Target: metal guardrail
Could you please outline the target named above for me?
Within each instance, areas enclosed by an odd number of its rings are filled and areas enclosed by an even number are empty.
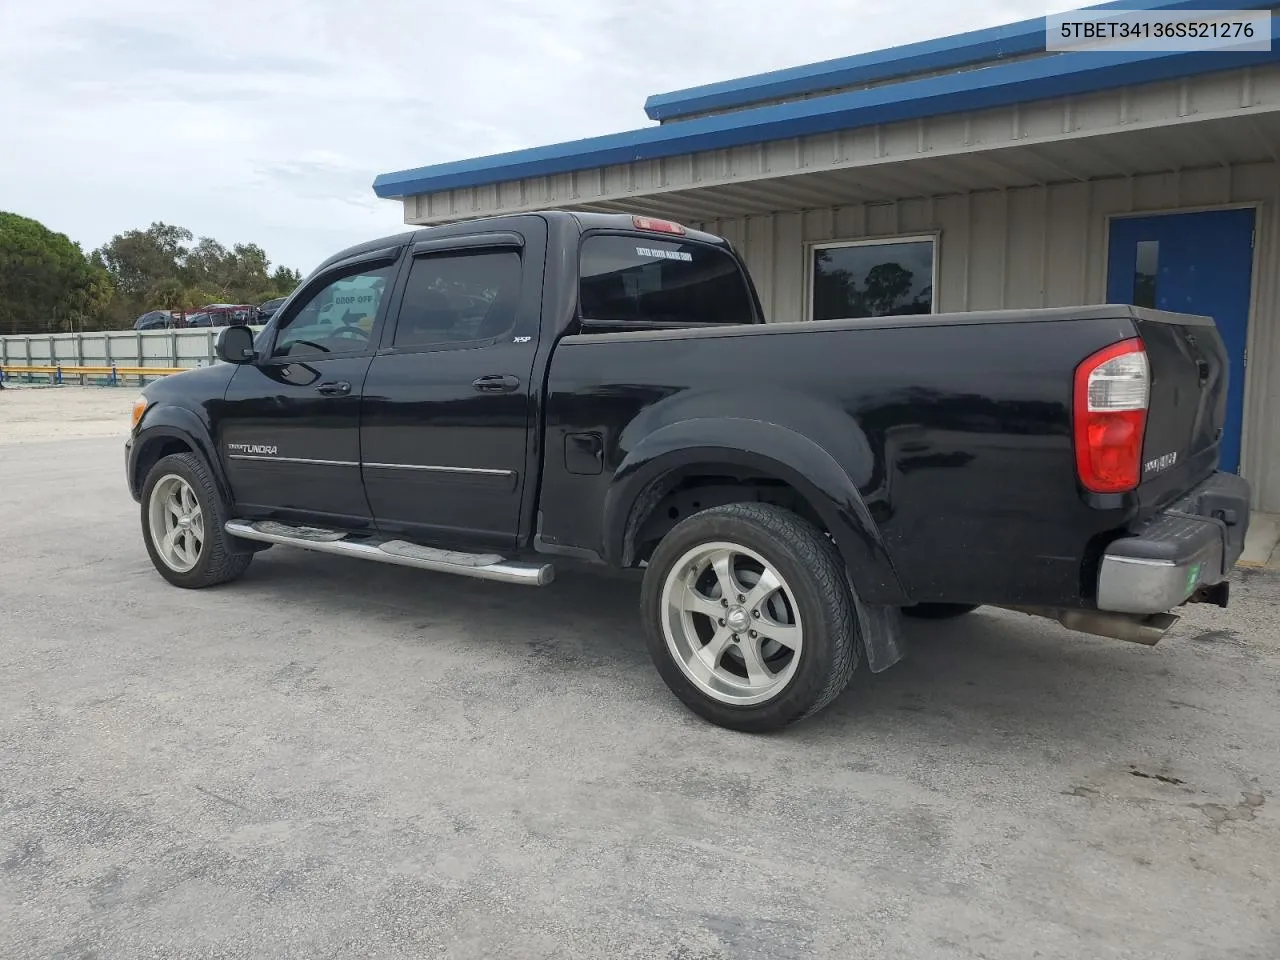
[[[108,385],[118,385],[122,378],[143,380],[217,362],[214,347],[215,338],[222,328],[186,328],[154,331],[107,331],[61,334],[0,336],[0,367],[7,378],[22,379],[53,377],[52,382],[61,382],[57,368],[61,367],[61,377],[73,377],[84,383],[91,376],[103,377]]]
[[[130,367],[108,366],[67,366],[58,365],[0,365],[0,384],[11,377],[21,379],[37,376],[48,376],[52,384],[64,384],[67,378],[78,378],[80,385],[85,385],[87,377],[93,376],[106,377],[106,386],[118,386],[127,378],[161,377],[183,372],[192,367]]]

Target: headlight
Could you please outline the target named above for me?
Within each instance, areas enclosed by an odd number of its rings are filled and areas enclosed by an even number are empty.
[[[148,399],[144,396],[139,396],[133,403],[131,419],[131,430],[136,428],[148,406]]]

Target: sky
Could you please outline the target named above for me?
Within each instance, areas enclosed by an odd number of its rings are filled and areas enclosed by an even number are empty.
[[[380,173],[648,126],[642,103],[651,94],[981,28],[1081,6],[1049,0],[446,0],[0,0],[0,208],[37,219],[91,250],[122,231],[164,220],[223,243],[258,242],[274,262],[308,272],[337,249],[402,229],[400,202],[374,198],[371,183]]]

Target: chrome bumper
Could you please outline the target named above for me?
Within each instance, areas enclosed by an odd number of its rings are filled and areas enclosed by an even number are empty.
[[[1173,504],[1132,534],[1110,543],[1101,562],[1097,585],[1097,606],[1100,610],[1139,614],[1164,613],[1187,601],[1198,589],[1224,582],[1242,552],[1249,521],[1249,483],[1235,474],[1218,472],[1182,499]]]

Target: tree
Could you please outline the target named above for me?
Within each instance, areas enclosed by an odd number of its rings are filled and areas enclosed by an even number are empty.
[[[93,254],[96,261],[110,273],[119,292],[127,298],[141,298],[163,280],[178,276],[180,267],[189,253],[187,245],[193,238],[191,230],[156,222],[145,230],[132,230],[116,236]]]
[[[58,332],[97,323],[114,293],[111,278],[87,258],[79,246],[63,234],[54,232],[34,220],[12,213],[0,212],[0,333]]]
[[[0,333],[31,332],[129,327],[136,316],[153,309],[194,310],[213,302],[257,303],[290,293],[302,280],[299,272],[283,266],[273,269],[264,248],[252,243],[238,243],[229,248],[209,237],[195,238],[189,229],[156,221],[144,230],[131,230],[117,235],[86,258],[79,245],[34,221],[12,213],[0,213]]]
[[[72,310],[72,319],[80,322],[80,329],[84,329],[87,323],[92,328],[100,326],[104,321],[116,296],[116,291],[113,280],[106,271],[94,265],[86,258],[90,273],[89,282],[78,289],[73,298],[77,308]]]
[[[868,272],[865,282],[865,291],[864,296],[872,316],[884,316],[896,313],[902,305],[900,301],[910,290],[914,282],[914,272],[895,262],[888,262],[874,265]]]
[[[235,244],[230,250],[211,238],[200,238],[182,260],[179,275],[186,287],[210,291],[213,300],[228,302],[246,302],[257,303],[290,292],[301,279],[297,271],[282,267],[269,274],[270,262],[265,250],[255,244]]]
[[[170,277],[160,281],[149,291],[147,299],[156,308],[166,310],[180,310],[187,307],[187,289],[177,277]]]
[[[302,281],[301,271],[281,266],[272,273],[270,286],[271,294],[269,299],[289,295]]]
[[[228,285],[225,281],[225,265],[230,253],[220,243],[210,238],[201,238],[185,257],[181,269],[181,282],[190,287],[204,286],[220,290]]]
[[[825,319],[863,317],[867,315],[862,295],[851,272],[845,268],[835,266],[828,250],[819,250],[817,257],[813,299],[813,319]]]

